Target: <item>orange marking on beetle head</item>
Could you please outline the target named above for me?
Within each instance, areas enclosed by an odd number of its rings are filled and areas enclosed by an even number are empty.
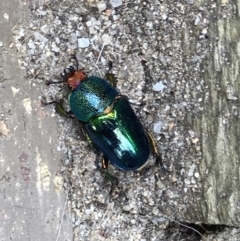
[[[70,75],[69,76],[67,79],[67,82],[69,86],[73,89],[75,89],[87,76],[84,72],[80,70],[77,70]]]

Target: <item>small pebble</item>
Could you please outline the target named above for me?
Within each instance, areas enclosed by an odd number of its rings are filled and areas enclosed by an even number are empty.
[[[110,4],[111,4],[113,8],[115,8],[122,5],[122,0],[110,0]]]
[[[161,82],[163,81],[161,81],[157,82],[154,86],[153,84],[153,90],[156,91],[162,91],[165,87],[165,85]]]
[[[90,40],[87,38],[79,38],[78,41],[78,47],[81,48],[85,48],[89,47],[90,43]]]
[[[5,12],[3,16],[8,22],[9,18],[9,15],[6,13]]]
[[[154,124],[154,128],[153,129],[154,133],[160,134],[161,132],[162,126],[162,122],[159,122]]]
[[[101,1],[102,2],[98,2],[97,5],[99,12],[101,12],[105,10],[106,8],[106,3]]]

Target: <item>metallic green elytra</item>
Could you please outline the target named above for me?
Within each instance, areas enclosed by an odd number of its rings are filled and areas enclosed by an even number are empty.
[[[154,154],[160,159],[159,155],[154,144],[153,140],[147,131],[143,127],[133,110],[127,98],[119,93],[109,82],[101,78],[94,76],[87,77],[85,73],[70,67],[66,73],[65,71],[65,77],[70,87],[72,87],[72,91],[69,96],[70,109],[77,119],[81,122],[87,136],[96,148],[97,147],[103,154],[103,167],[106,168],[108,159],[114,165],[123,170],[136,170],[143,166],[147,161],[152,149]]]
[[[142,126],[135,114],[127,99],[122,97],[115,102],[114,106],[111,111],[107,114],[103,114],[89,121],[85,126],[88,134],[92,142],[96,144],[106,157],[108,159],[116,166],[122,169],[127,170],[135,170],[139,168],[144,165],[148,158],[150,154],[150,147],[148,138],[145,131]]]

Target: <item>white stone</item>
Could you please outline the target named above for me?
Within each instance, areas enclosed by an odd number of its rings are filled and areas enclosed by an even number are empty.
[[[47,25],[42,25],[44,26],[40,26],[42,27],[40,28],[43,33],[47,34],[49,31],[49,26]]]
[[[98,2],[97,5],[99,12],[101,12],[105,10],[106,8],[106,3],[101,1],[102,2]]]
[[[3,17],[8,21],[9,20],[9,16],[8,13],[4,13]]]
[[[90,43],[90,42],[89,38],[79,38],[78,41],[78,47],[80,48],[84,48],[89,47]]]
[[[110,0],[110,4],[111,4],[113,8],[115,8],[122,5],[122,0]]]
[[[156,91],[162,91],[165,87],[163,83],[161,82],[163,81],[161,81],[157,82],[154,86],[153,84],[153,90]]]
[[[162,123],[163,122],[159,122],[154,124],[154,128],[153,129],[154,133],[160,134],[161,133]]]

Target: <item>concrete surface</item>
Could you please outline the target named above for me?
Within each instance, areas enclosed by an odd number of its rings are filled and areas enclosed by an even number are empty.
[[[231,64],[226,57],[234,45],[238,46],[238,35],[233,34],[237,39],[231,42],[223,30],[230,26],[230,33],[236,33],[239,25],[237,20],[240,4],[232,1],[213,1],[191,0],[182,1],[112,0],[107,1],[91,0],[56,0],[9,2],[4,1],[0,3],[0,51],[1,113],[0,126],[1,140],[0,153],[0,182],[2,205],[0,209],[3,219],[0,234],[1,240],[72,240],[76,241],[137,240],[201,240],[199,235],[180,230],[172,220],[194,223],[217,224],[229,224],[228,220],[212,220],[213,215],[220,217],[207,208],[210,213],[201,214],[210,202],[202,195],[206,189],[206,176],[214,181],[221,176],[211,163],[216,161],[222,170],[223,164],[218,159],[206,157],[204,161],[210,166],[200,173],[204,155],[203,151],[205,146],[205,153],[220,148],[219,141],[213,142],[211,136],[217,136],[215,131],[204,137],[202,123],[207,130],[212,127],[202,116],[213,117],[214,123],[218,116],[212,114],[209,103],[210,89],[218,98],[218,84],[221,74],[211,66],[213,53],[217,53],[216,49],[221,50],[218,55],[225,72],[225,66]],[[141,172],[125,172],[109,165],[109,171],[120,180],[113,195],[109,195],[111,184],[104,179],[100,169],[95,166],[95,154],[90,150],[81,135],[77,121],[54,115],[53,107],[41,107],[39,97],[43,95],[49,100],[64,97],[64,85],[53,85],[46,87],[44,82],[50,79],[57,80],[60,72],[71,63],[70,57],[74,51],[79,61],[79,65],[86,73],[101,76],[107,71],[109,59],[113,62],[112,72],[118,77],[118,88],[129,97],[132,103],[142,103],[143,105],[134,105],[134,109],[148,131],[152,133],[163,159],[163,163],[170,172],[164,174],[161,168],[153,165]],[[220,203],[229,203],[225,193],[230,193],[227,188],[216,200],[214,208],[229,210]],[[228,240],[239,240],[239,230],[227,230]],[[234,89],[230,86],[226,90],[230,105],[236,98]],[[203,72],[203,64],[213,69],[217,81],[211,79],[207,71]],[[71,221],[67,210],[62,212],[66,204],[71,207]],[[60,236],[57,231],[64,212]],[[62,185],[68,194],[68,203],[66,203]],[[221,125],[222,134],[226,135],[225,125]],[[213,188],[219,189],[218,182],[213,182]],[[206,237],[211,230],[207,229],[202,232]],[[238,105],[231,109],[238,113]],[[231,216],[237,215],[234,208]],[[19,64],[25,71],[20,71]],[[220,109],[219,114],[226,113]],[[210,170],[216,172],[212,176]],[[215,193],[208,189],[209,194]],[[237,178],[235,183],[238,188]],[[234,59],[233,63],[239,63]]]
[[[43,111],[38,98],[41,94],[41,86],[34,86],[31,80],[24,78],[24,72],[19,68],[18,55],[12,47],[12,30],[15,25],[19,23],[23,23],[28,24],[28,10],[27,1],[13,1],[1,0],[0,5],[0,97],[1,102],[0,107],[0,201],[0,211],[1,222],[0,229],[0,241],[7,241],[11,240],[16,241],[46,241],[59,240],[63,241],[72,240],[72,232],[69,212],[67,206],[63,215],[60,235],[57,240],[59,226],[66,200],[66,196],[62,188],[63,180],[60,174],[60,156],[57,150],[57,125],[55,119],[50,116],[47,109]]]

